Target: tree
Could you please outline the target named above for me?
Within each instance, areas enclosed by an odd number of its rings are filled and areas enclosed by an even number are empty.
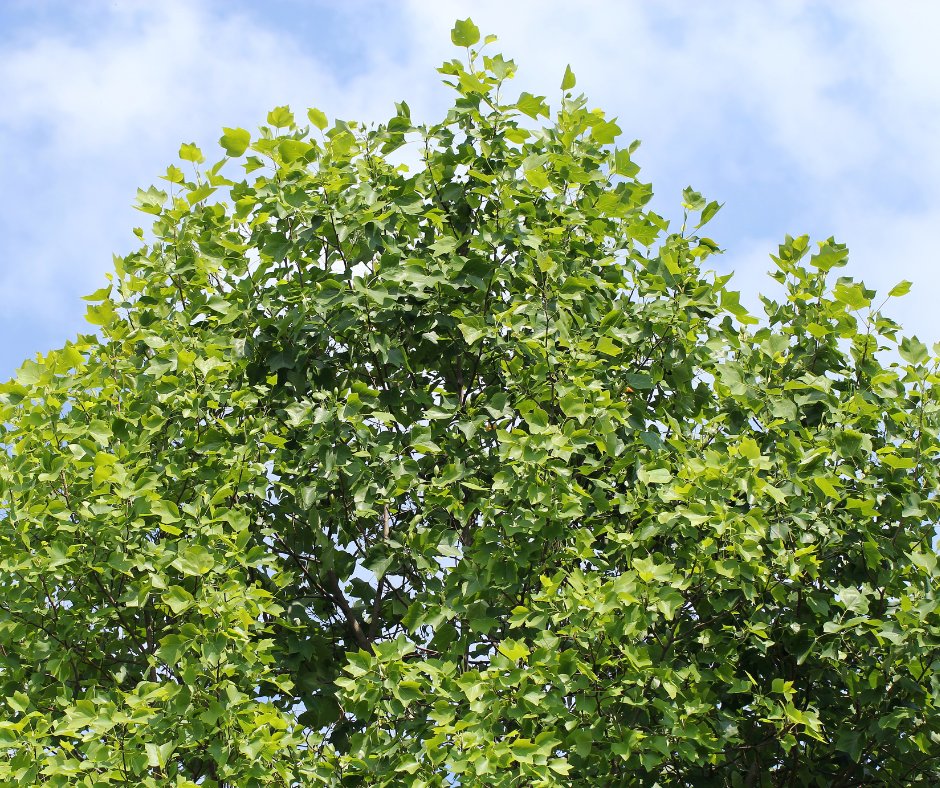
[[[164,177],[170,188],[139,191],[139,208],[154,219],[148,243],[116,262],[108,285],[87,298],[94,332],[27,363],[0,390],[0,683],[6,700],[0,720],[0,779],[4,785],[857,785],[928,784],[940,777],[940,628],[934,535],[938,514],[938,361],[917,338],[904,338],[864,284],[831,273],[848,259],[844,245],[788,237],[773,258],[783,296],[763,299],[764,319],[751,318],[727,280],[702,265],[719,247],[699,232],[720,207],[687,188],[679,230],[645,207],[651,195],[615,122],[574,94],[575,76],[566,70],[556,113],[540,95],[508,96],[513,61],[484,54],[469,19],[452,31],[465,56],[440,68],[458,98],[441,123],[416,126],[404,102],[384,126],[334,121],[312,108],[302,126],[286,106],[273,109],[259,134],[228,128],[220,141],[227,157],[205,169],[202,151],[187,143]]]

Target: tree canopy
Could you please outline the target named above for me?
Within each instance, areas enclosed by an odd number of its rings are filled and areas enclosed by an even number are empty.
[[[935,529],[938,518],[938,350],[905,335],[865,284],[832,273],[848,261],[843,244],[788,237],[772,257],[779,289],[757,320],[709,264],[719,248],[701,229],[720,207],[690,188],[682,192],[682,225],[657,215],[617,121],[590,107],[567,68],[557,100],[509,90],[516,64],[488,51],[468,19],[451,34],[462,53],[439,70],[457,98],[440,122],[418,125],[404,102],[384,125],[367,125],[276,107],[258,133],[225,128],[222,159],[210,165],[195,144],[184,144],[162,187],[139,191],[138,206],[154,222],[139,251],[117,258],[107,286],[86,298],[93,331],[25,364],[0,392],[0,734],[2,785],[286,786],[291,785],[925,785],[940,779],[940,629]]]

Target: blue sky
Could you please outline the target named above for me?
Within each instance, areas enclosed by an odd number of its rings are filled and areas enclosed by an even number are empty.
[[[135,248],[132,228],[146,222],[131,206],[137,187],[156,182],[185,140],[212,149],[223,125],[255,128],[274,105],[317,106],[332,117],[378,120],[392,115],[395,100],[407,100],[417,118],[433,119],[451,98],[438,81],[436,67],[453,53],[448,32],[455,19],[471,16],[484,31],[499,35],[499,49],[521,65],[516,87],[554,97],[568,62],[593,104],[618,117],[626,137],[644,140],[636,159],[654,185],[656,210],[677,218],[680,191],[687,184],[726,204],[709,231],[727,253],[716,265],[733,271],[748,304],[770,288],[768,256],[786,233],[838,238],[852,249],[849,273],[884,292],[902,278],[914,281],[914,290],[891,313],[928,343],[940,339],[940,312],[933,303],[940,286],[940,259],[933,236],[940,225],[940,2],[847,0],[767,2],[689,1],[426,0],[318,2],[314,0],[110,2],[62,0],[0,0],[0,379],[11,375],[23,359],[57,346],[84,328],[82,295],[100,288],[113,256]]]

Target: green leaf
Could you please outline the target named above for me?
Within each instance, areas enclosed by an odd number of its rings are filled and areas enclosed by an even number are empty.
[[[598,352],[611,357],[615,357],[621,354],[622,348],[608,336],[602,336],[597,342],[596,348]]]
[[[183,143],[180,148],[179,153],[179,159],[196,163],[201,163],[205,161],[205,158],[200,149],[193,143]]]
[[[162,596],[164,602],[172,611],[176,615],[178,615],[186,610],[194,604],[194,598],[189,592],[180,586],[174,585],[164,592]]]
[[[684,188],[682,195],[683,197],[682,203],[683,207],[690,211],[696,211],[703,210],[706,206],[706,199],[699,193],[694,191],[691,186]]]
[[[722,308],[733,314],[744,324],[752,324],[757,322],[757,319],[749,315],[748,311],[740,302],[740,293],[736,291],[722,290],[720,297],[720,303]]]
[[[90,324],[100,326],[109,326],[114,323],[117,318],[117,314],[110,302],[105,302],[99,305],[90,305],[86,311],[86,319]]]
[[[294,427],[298,427],[305,423],[310,418],[311,412],[311,408],[309,404],[294,402],[288,405],[285,409],[288,417],[287,422]]]
[[[247,149],[250,143],[251,138],[249,132],[240,128],[233,128],[223,127],[223,136],[218,140],[228,156],[235,157],[240,157]]]
[[[869,607],[868,597],[861,591],[855,588],[849,587],[843,587],[838,590],[839,599],[848,611],[860,614],[868,613]]]
[[[622,132],[619,126],[614,121],[600,122],[591,127],[591,135],[595,142],[599,144],[606,144],[613,143]]]
[[[325,129],[328,125],[328,120],[326,115],[318,109],[314,108],[309,108],[307,113],[310,121],[315,127],[321,130]]]
[[[454,45],[464,47],[469,47],[474,45],[480,41],[480,30],[469,17],[465,20],[457,20],[454,27],[451,32],[451,39]]]
[[[914,459],[909,457],[901,457],[890,451],[883,450],[879,452],[879,458],[882,463],[894,469],[906,469],[915,467],[916,463]]]
[[[906,295],[910,292],[912,285],[911,281],[903,280],[893,287],[892,287],[888,294],[891,297],[898,297]]]
[[[660,468],[648,469],[643,467],[638,470],[638,478],[641,482],[649,484],[665,484],[671,481],[673,477],[670,471],[665,468]]]
[[[576,86],[576,79],[574,74],[571,69],[570,65],[567,65],[560,88],[564,91],[567,91]]]
[[[616,151],[615,158],[615,171],[619,174],[629,178],[635,177],[640,172],[640,167],[633,162],[629,150],[623,149]]]
[[[831,479],[824,477],[814,477],[813,482],[825,493],[827,497],[835,499],[841,499],[841,494]]]
[[[6,700],[7,704],[16,712],[23,713],[27,712],[31,704],[28,695],[17,690],[7,697]]]
[[[169,165],[167,169],[166,175],[162,176],[162,178],[172,183],[179,184],[185,182],[185,176],[181,169],[180,169],[174,165]]]
[[[485,332],[482,328],[480,328],[461,323],[458,326],[467,344],[472,345],[477,342],[477,340],[484,336]]]
[[[914,565],[929,572],[935,572],[938,562],[936,553],[932,551],[925,553],[918,551],[908,554],[908,557]]]
[[[836,300],[854,310],[863,308],[870,305],[871,301],[865,291],[864,286],[860,283],[839,281],[834,290],[834,295]]]
[[[844,245],[836,244],[831,240],[820,244],[820,251],[811,257],[811,264],[823,271],[828,271],[835,267],[840,267],[845,265],[848,257],[848,251]]]
[[[162,769],[167,765],[170,755],[174,752],[175,746],[174,742],[170,741],[158,745],[154,743],[148,742],[145,745],[145,749],[149,766]]]
[[[137,188],[137,198],[135,206],[137,209],[147,213],[156,214],[161,213],[163,204],[165,203],[167,196],[166,192],[161,191],[152,186],[145,191],[141,189]]]
[[[179,509],[176,504],[171,501],[160,500],[150,502],[150,509],[151,513],[157,515],[163,523],[173,523],[180,521],[180,514]]]
[[[548,414],[543,409],[536,407],[526,411],[525,416],[525,420],[529,425],[533,432],[542,432],[546,430],[549,424]]]
[[[308,154],[315,149],[311,144],[301,140],[285,139],[280,142],[278,148],[280,155],[285,162],[290,163],[303,158]]]
[[[289,107],[285,105],[276,107],[267,114],[267,122],[275,128],[292,128],[295,124],[294,116]]]
[[[194,205],[202,201],[216,191],[216,188],[207,183],[204,183],[187,193],[186,198],[190,205]]]
[[[588,413],[588,404],[578,393],[570,393],[561,398],[559,404],[564,414],[569,417],[578,418]]]
[[[499,652],[512,661],[516,661],[524,659],[529,656],[530,652],[527,646],[522,641],[506,639],[499,643],[497,647]]]
[[[700,220],[695,229],[699,229],[709,222],[717,213],[723,205],[715,201],[710,201],[702,210]]]
[[[538,189],[544,189],[549,187],[550,183],[547,173],[541,169],[532,169],[524,171],[524,178],[533,186]]]
[[[662,582],[670,579],[674,567],[674,563],[658,561],[651,557],[633,559],[633,567],[643,582]]]
[[[172,564],[185,575],[202,576],[208,573],[215,564],[213,557],[206,549],[198,545],[190,545],[182,548]]]
[[[928,360],[929,356],[928,347],[914,336],[909,338],[906,337],[902,339],[898,349],[901,358],[909,363],[917,365],[922,364]]]
[[[519,111],[533,119],[536,119],[540,116],[548,117],[549,113],[549,109],[544,97],[524,92],[520,95],[516,105]]]

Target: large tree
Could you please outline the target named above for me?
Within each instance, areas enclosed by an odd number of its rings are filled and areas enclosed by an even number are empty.
[[[452,31],[464,54],[440,69],[458,98],[441,122],[416,126],[404,102],[384,126],[335,121],[313,108],[302,125],[285,106],[272,111],[258,134],[226,128],[223,161],[203,167],[203,152],[188,143],[164,176],[169,186],[139,192],[139,208],[154,219],[144,247],[116,261],[109,285],[88,298],[93,332],[25,364],[0,392],[0,781],[4,785],[732,785],[906,785],[940,781],[940,628],[936,552],[939,430],[937,360],[917,338],[905,338],[863,283],[830,275],[848,259],[844,245],[788,237],[773,257],[781,293],[758,322],[705,262],[719,247],[699,231],[719,207],[688,188],[679,228],[646,208],[651,195],[615,122],[577,96],[569,68],[554,113],[542,96],[509,93],[514,63],[478,49],[479,33],[468,19]]]

